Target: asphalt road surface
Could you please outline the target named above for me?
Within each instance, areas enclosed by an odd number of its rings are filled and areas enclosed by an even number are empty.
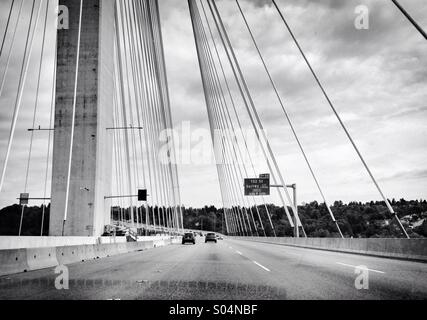
[[[68,266],[69,278],[69,290],[58,290],[55,285],[55,279],[62,274],[55,274],[55,268],[14,275],[0,278],[0,299],[20,299],[41,300],[50,299],[119,300],[150,300],[154,299],[167,300],[230,300],[339,299],[351,300],[388,299],[427,299],[427,264],[422,263],[330,252],[235,240],[227,240],[205,244],[203,238],[199,238],[196,245],[175,245],[75,264]],[[362,265],[370,270],[364,270],[362,279],[356,271]],[[63,284],[58,278],[57,283]]]

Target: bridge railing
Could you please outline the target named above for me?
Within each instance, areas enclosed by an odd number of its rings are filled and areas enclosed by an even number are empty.
[[[382,257],[427,262],[427,238],[417,239],[395,238],[385,239],[373,238],[355,239],[347,238],[343,239],[339,238],[284,238],[278,237],[274,238],[250,237],[228,237],[233,239],[288,246],[329,251],[348,253]]]

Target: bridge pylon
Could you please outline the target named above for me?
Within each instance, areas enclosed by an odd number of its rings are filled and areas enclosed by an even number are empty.
[[[50,236],[100,236],[104,231],[104,226],[110,223],[109,204],[104,198],[111,191],[112,151],[112,143],[105,128],[113,126],[114,46],[114,0],[84,0],[82,10],[80,1],[72,0],[60,0],[59,5],[67,6],[69,14],[69,28],[57,30],[57,70],[52,187],[52,200],[49,231]]]

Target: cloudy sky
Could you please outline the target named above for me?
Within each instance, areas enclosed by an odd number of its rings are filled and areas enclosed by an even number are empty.
[[[277,0],[280,6],[342,117],[388,197],[427,198],[427,43],[390,1],[378,0],[319,1],[303,0]],[[358,201],[378,200],[379,196],[286,31],[279,16],[268,0],[240,1],[274,78],[329,200]],[[273,92],[234,1],[222,0],[217,2],[250,89],[280,165],[287,180],[299,184],[299,201],[321,200]],[[161,16],[174,122],[177,129],[189,121],[193,130],[208,129],[208,120],[187,1],[177,0],[160,0]],[[25,170],[28,153],[29,135],[26,129],[30,128],[34,104],[40,47],[35,46],[30,70],[4,188],[0,196],[0,207],[10,204],[24,188]],[[193,165],[179,165],[183,204],[188,206],[219,205],[221,201],[215,165]],[[18,31],[18,38],[0,101],[0,169],[3,163],[16,94],[17,81],[25,37],[25,24]],[[39,113],[36,124],[46,127],[49,120],[54,31],[47,34],[50,45],[45,54],[39,104]],[[37,134],[30,178],[30,193],[39,195],[43,187],[47,134]],[[427,2],[423,0],[400,0],[401,4],[407,9],[425,30],[427,29]],[[369,9],[369,30],[357,30],[354,25],[356,7],[362,4]],[[0,36],[3,36],[10,0],[0,0]],[[6,56],[3,52],[0,62],[0,77],[4,72]],[[29,11],[30,1],[25,1],[24,13]],[[6,41],[6,52],[10,43]]]

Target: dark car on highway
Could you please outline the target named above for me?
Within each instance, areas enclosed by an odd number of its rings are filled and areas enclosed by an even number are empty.
[[[206,235],[205,242],[205,243],[209,242],[213,242],[217,243],[217,239],[215,234],[213,233],[209,233]]]
[[[187,243],[188,241],[188,243],[192,243],[194,246],[196,243],[196,241],[193,233],[188,233],[184,234],[184,235],[182,239],[182,243],[183,245]]]

